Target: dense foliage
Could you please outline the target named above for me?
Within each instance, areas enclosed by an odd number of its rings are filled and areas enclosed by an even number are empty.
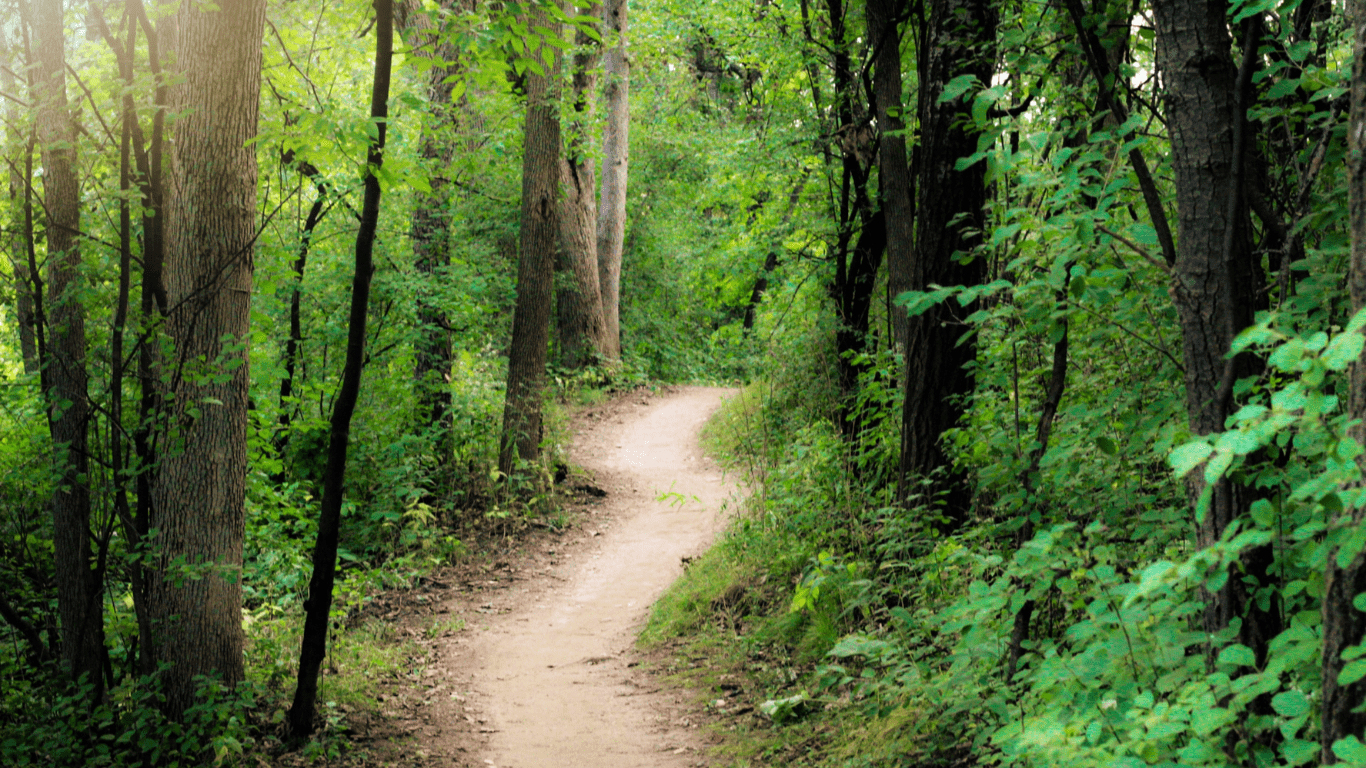
[[[548,399],[575,387],[701,380],[749,383],[712,432],[754,494],[723,543],[663,602],[647,635],[729,646],[763,689],[755,703],[770,719],[752,755],[780,764],[1292,765],[1366,761],[1365,735],[1325,738],[1325,634],[1333,574],[1353,573],[1366,540],[1349,369],[1361,355],[1363,322],[1349,293],[1348,101],[1353,53],[1348,10],[1328,2],[891,2],[890,35],[869,33],[879,1],[639,2],[632,10],[630,175],[621,292],[621,360],[585,368],[551,361]],[[42,153],[33,129],[29,3],[4,4],[7,198],[3,205],[6,292],[0,313],[0,763],[194,765],[273,743],[289,683],[346,340],[351,258],[373,126],[366,113],[373,13],[367,2],[269,3],[264,42],[250,338],[243,612],[248,681],[232,690],[203,678],[195,708],[167,717],[133,597],[148,554],[120,517],[145,468],[126,458],[156,415],[139,407],[155,382],[130,374],[140,350],[166,343],[151,313],[118,320],[122,279],[140,272],[151,198],[121,186],[119,116],[126,95],[147,137],[163,105],[144,37],[126,73],[99,29],[99,14],[118,37],[132,25],[121,3],[64,5],[81,211],[81,273],[62,301],[85,307],[91,525],[103,612],[103,686],[62,675],[53,504],[69,468],[48,421],[67,407],[45,384],[39,283],[50,267]],[[592,45],[588,4],[560,6],[560,36],[528,27],[521,4],[409,3],[433,23],[445,61],[436,64],[415,35],[396,52],[363,382],[351,435],[334,616],[340,629],[372,595],[462,554],[480,535],[553,510],[554,447],[566,438],[552,413],[542,462],[496,471],[516,287],[526,71]],[[1240,147],[1228,189],[1214,189],[1223,238],[1208,296],[1229,295],[1238,312],[1193,301],[1186,187],[1193,166],[1178,140],[1186,126],[1166,12],[1201,7],[1230,38],[1207,56],[1210,72],[1238,75],[1232,128]],[[895,183],[878,158],[896,137],[906,140],[917,216],[954,235],[947,259],[904,284],[886,204]],[[947,335],[970,376],[943,398],[906,406],[923,361],[916,330]],[[1218,331],[1246,314],[1217,353],[1215,427],[1187,385],[1198,372],[1191,318],[1206,310]],[[1334,684],[1351,693],[1366,674],[1359,637],[1342,647]],[[424,258],[416,221],[435,204],[444,215],[437,263]],[[922,152],[931,123],[976,147],[963,157]],[[885,45],[900,57],[900,104],[884,101]],[[928,446],[912,444],[924,410],[949,421]],[[447,370],[423,369],[432,337],[451,345]],[[321,684],[338,698],[367,681],[332,673]],[[974,62],[970,73],[936,58],[948,40]],[[120,204],[131,209],[133,251],[120,249]],[[432,68],[445,66],[448,103],[433,104]],[[964,178],[984,203],[953,211]],[[205,359],[195,373],[211,380],[232,370]],[[306,754],[328,757],[334,728]],[[912,448],[939,465],[906,466]],[[149,7],[152,24],[174,9]]]

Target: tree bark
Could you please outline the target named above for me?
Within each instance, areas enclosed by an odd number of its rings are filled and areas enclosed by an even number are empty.
[[[933,0],[925,37],[920,43],[918,178],[914,253],[909,272],[911,290],[925,290],[930,284],[976,286],[985,277],[985,261],[968,256],[979,241],[986,201],[985,166],[981,161],[961,171],[954,169],[958,160],[976,152],[978,136],[968,104],[959,99],[941,103],[939,98],[946,84],[957,75],[972,74],[984,86],[992,81],[997,17],[994,6],[984,0]],[[905,498],[914,479],[933,479],[928,489],[932,500],[940,503],[952,529],[965,523],[971,501],[969,478],[953,468],[941,442],[943,433],[957,424],[965,410],[963,399],[972,393],[973,382],[966,366],[975,359],[976,340],[958,341],[968,330],[962,319],[976,310],[975,303],[963,307],[945,302],[907,321],[905,354],[906,372],[900,466],[900,495]]]
[[[894,297],[911,289],[914,246],[914,203],[904,135],[905,125],[903,117],[900,36],[896,26],[898,0],[868,0],[866,10],[869,44],[873,47],[874,75],[874,92],[879,133],[879,188],[880,206],[885,218],[889,292]],[[905,308],[893,305],[893,340],[898,347],[905,348],[908,325]]]
[[[27,247],[23,237],[22,205],[19,201],[26,184],[19,171],[24,165],[22,158],[15,156],[9,167],[9,195],[12,220],[6,242],[11,265],[15,298],[15,316],[25,373],[30,375],[37,374],[41,364],[38,356],[35,323],[32,279],[28,268]],[[0,30],[0,45],[5,65],[0,71],[0,84],[8,94],[17,94],[16,81],[13,71],[20,67],[16,63],[15,49],[5,37],[5,32]],[[12,100],[6,100],[6,138],[9,146],[20,147],[24,144],[19,129],[21,122],[18,104]]]
[[[607,117],[604,128],[601,191],[596,222],[599,280],[604,326],[604,353],[609,361],[619,359],[621,354],[620,321],[620,286],[626,219],[626,201],[629,161],[629,100],[630,66],[627,47],[629,0],[606,0],[603,9],[604,28],[616,34],[617,44],[604,53],[605,92]]]
[[[79,191],[76,175],[76,133],[65,95],[65,47],[61,0],[41,0],[33,5],[37,67],[34,98],[38,105],[37,128],[42,149],[44,197],[47,216],[48,358],[46,376],[49,398],[49,423],[60,480],[53,497],[54,551],[62,632],[62,661],[73,677],[87,676],[87,682],[96,686],[96,698],[102,697],[102,600],[92,564],[87,448],[89,409],[87,390],[85,320],[80,294]]]
[[[182,80],[172,88],[171,105],[177,114],[167,207],[165,280],[169,309],[166,328],[174,347],[174,360],[167,362],[164,397],[170,425],[162,440],[161,464],[152,489],[155,569],[150,585],[151,605],[161,660],[170,664],[165,677],[166,709],[177,718],[193,703],[195,675],[213,674],[231,687],[243,679],[240,575],[243,548],[248,382],[247,344],[256,218],[256,165],[254,148],[246,144],[257,132],[265,0],[221,0],[215,10],[188,3],[179,11],[176,56]]]
[[[1234,336],[1253,321],[1254,298],[1262,282],[1261,268],[1248,257],[1248,222],[1240,191],[1246,107],[1240,95],[1249,92],[1229,56],[1231,44],[1226,17],[1227,4],[1219,1],[1158,0],[1154,3],[1157,31],[1157,63],[1163,77],[1176,189],[1178,226],[1172,294],[1182,326],[1187,408],[1191,431],[1199,436],[1222,430],[1232,404],[1232,383],[1240,376],[1254,373],[1258,364],[1249,354],[1225,360]],[[1270,639],[1280,630],[1276,611],[1258,609],[1244,580],[1231,573],[1225,586],[1206,600],[1205,629],[1212,634],[1226,627],[1236,618],[1243,619],[1238,641],[1252,649],[1261,663]],[[1205,548],[1219,541],[1229,524],[1245,512],[1254,499],[1254,490],[1224,479],[1213,490],[1209,510],[1198,524],[1197,545]],[[1258,548],[1244,556],[1244,572],[1261,579],[1271,560],[1270,548]],[[1188,475],[1188,493],[1193,501],[1204,491],[1203,472]]]
[[[580,30],[576,35],[576,52],[573,57],[571,110],[565,132],[566,146],[559,163],[561,189],[557,269],[565,278],[556,281],[556,301],[560,349],[560,365],[571,370],[580,369],[610,356],[601,295],[596,226],[596,183],[592,160],[587,154],[595,109],[596,70],[600,56],[595,42]],[[593,8],[588,13],[597,14],[601,9]]]
[[[393,43],[393,19],[392,0],[376,0],[376,51],[372,92],[371,115],[377,125],[377,135],[368,148],[367,161],[371,169],[364,180],[364,199],[355,248],[355,262],[343,379],[331,416],[327,463],[309,595],[305,608],[307,614],[301,648],[298,682],[289,716],[291,732],[299,738],[312,732],[317,689],[317,676],[325,655],[338,547],[350,424],[358,397],[365,354],[366,321],[373,264],[373,251],[382,191],[377,174],[383,164],[387,122]]]
[[[527,108],[524,147],[517,295],[514,312],[504,416],[500,442],[499,469],[505,476],[513,471],[514,459],[533,460],[538,457],[542,426],[541,398],[545,369],[551,309],[553,265],[556,244],[559,185],[558,163],[561,144],[557,105],[552,85],[558,73],[559,57],[556,53],[550,71],[543,75],[527,69],[526,74]],[[529,25],[542,28],[550,26],[543,12],[535,11]]]
[[[1355,598],[1366,591],[1366,553],[1356,553],[1343,568],[1337,564],[1337,550],[1328,550],[1322,608],[1324,646],[1322,668],[1321,764],[1327,765],[1339,762],[1331,747],[1338,740],[1355,734],[1359,739],[1366,730],[1366,713],[1351,711],[1366,700],[1366,678],[1344,686],[1337,681],[1344,667],[1343,651],[1366,641],[1366,614],[1353,606]],[[1354,48],[1350,98],[1347,162],[1351,240],[1349,275],[1350,298],[1354,315],[1366,309],[1366,0],[1348,0],[1346,18]],[[1366,359],[1365,352],[1350,369],[1349,415],[1357,422],[1351,435],[1359,444],[1366,444]],[[1337,526],[1361,526],[1361,510],[1345,511]],[[1366,474],[1366,455],[1357,458],[1359,468]]]

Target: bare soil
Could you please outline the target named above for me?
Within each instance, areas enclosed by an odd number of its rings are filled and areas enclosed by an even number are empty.
[[[704,716],[686,691],[667,690],[640,668],[634,641],[654,601],[681,574],[685,559],[702,554],[723,527],[734,489],[723,481],[721,469],[701,451],[700,428],[731,390],[685,386],[657,394],[637,392],[582,411],[576,419],[571,457],[587,476],[570,476],[567,484],[579,487],[584,510],[570,530],[538,534],[521,542],[520,550],[430,586],[426,624],[441,627],[465,621],[464,630],[443,631],[420,642],[429,647],[424,694],[402,718],[399,730],[412,738],[405,764],[507,768],[676,768],[706,765],[706,736],[697,728]]]

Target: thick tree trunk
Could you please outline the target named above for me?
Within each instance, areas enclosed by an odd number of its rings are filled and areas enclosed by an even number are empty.
[[[997,18],[994,6],[985,0],[932,0],[929,27],[921,44],[919,107],[920,135],[917,151],[919,173],[913,262],[909,270],[911,290],[923,290],[930,285],[978,285],[986,274],[983,259],[966,257],[978,243],[986,200],[985,165],[980,162],[961,171],[955,169],[956,161],[976,152],[978,136],[967,103],[961,100],[939,101],[945,85],[956,76],[972,74],[984,85],[992,81]],[[937,476],[929,489],[954,528],[965,521],[972,500],[969,479],[952,467],[941,442],[943,433],[956,425],[964,412],[963,398],[971,394],[973,383],[966,366],[975,359],[976,341],[958,341],[969,330],[962,320],[977,309],[975,304],[964,307],[946,302],[908,321],[905,348],[906,372],[900,469],[902,497],[909,493],[913,479]]]
[[[164,678],[168,712],[178,717],[193,701],[195,675],[213,674],[231,687],[243,678],[241,563],[243,550],[248,380],[247,349],[254,240],[256,235],[256,166],[254,149],[246,143],[256,136],[265,0],[221,0],[215,10],[189,3],[180,10],[176,61],[183,79],[174,87],[171,102],[178,115],[167,205],[165,282],[169,303],[167,330],[174,345],[174,359],[166,361],[168,432],[160,437],[164,451],[152,493],[157,567],[149,587],[161,660],[171,665]]]
[[[609,360],[619,359],[621,352],[620,325],[620,284],[626,221],[626,200],[629,160],[629,96],[630,68],[627,46],[629,0],[606,0],[603,7],[604,28],[616,34],[617,44],[604,53],[605,92],[607,117],[604,128],[601,191],[596,222],[599,280],[604,326],[604,353]]]
[[[309,593],[305,608],[307,614],[301,649],[298,680],[289,716],[291,732],[298,738],[312,733],[319,671],[325,655],[337,557],[350,424],[357,401],[364,362],[367,312],[373,264],[373,252],[382,190],[376,172],[366,174],[360,224],[355,247],[355,262],[343,378],[331,417],[327,463]],[[377,133],[367,152],[367,164],[377,172],[383,164],[386,135],[393,43],[393,0],[376,0],[376,52],[370,117],[377,119]]]
[[[572,99],[565,151],[559,162],[561,191],[557,269],[564,276],[555,283],[561,366],[572,370],[582,368],[610,355],[601,295],[596,226],[596,183],[592,160],[587,153],[593,120],[599,55],[596,43],[581,31],[576,34],[577,51],[573,58]]]
[[[551,308],[554,254],[556,245],[559,180],[560,127],[555,95],[551,87],[558,75],[559,55],[547,76],[526,71],[527,108],[524,147],[517,295],[509,354],[509,369],[498,466],[505,475],[512,471],[516,457],[531,461],[538,457],[542,426],[541,398],[545,370]],[[549,27],[545,14],[538,12],[531,17],[531,26]]]
[[[1331,745],[1352,734],[1360,738],[1366,729],[1366,713],[1354,712],[1366,698],[1366,679],[1339,686],[1338,678],[1344,667],[1343,651],[1366,641],[1366,613],[1356,609],[1353,603],[1357,596],[1366,592],[1366,553],[1357,553],[1344,568],[1337,565],[1337,551],[1330,550],[1327,559],[1322,610],[1324,643],[1322,669],[1321,763],[1326,765],[1338,762]],[[1366,0],[1349,0],[1346,18],[1354,45],[1354,53],[1350,97],[1351,108],[1348,132],[1349,217],[1352,237],[1349,273],[1349,284],[1353,314],[1366,310]],[[1350,369],[1349,414],[1358,422],[1351,435],[1360,443],[1366,444],[1366,356],[1365,352]],[[1361,512],[1346,513],[1338,523],[1343,526],[1359,526],[1363,523]],[[1358,457],[1358,464],[1366,473],[1366,456]]]
[[[1229,6],[1220,0],[1158,0],[1154,5],[1157,27],[1157,62],[1163,78],[1176,186],[1178,231],[1172,293],[1182,326],[1187,408],[1191,431],[1198,435],[1221,431],[1232,403],[1232,383],[1240,376],[1255,372],[1256,361],[1246,354],[1232,361],[1225,360],[1234,336],[1253,321],[1254,298],[1263,278],[1248,256],[1247,217],[1240,195],[1245,109],[1238,92],[1246,92],[1230,57],[1231,41],[1225,16]],[[1243,620],[1238,640],[1263,658],[1269,641],[1280,629],[1276,611],[1258,610],[1243,579],[1231,574],[1225,586],[1206,600],[1205,630],[1212,633],[1227,627],[1236,617]],[[1247,510],[1254,498],[1253,490],[1224,479],[1213,490],[1210,508],[1198,525],[1197,544],[1204,548],[1218,542],[1229,525]],[[1272,557],[1269,548],[1258,548],[1244,557],[1244,572],[1256,578],[1263,577]],[[1204,491],[1203,474],[1195,471],[1188,476],[1188,491],[1193,501]]]
[[[885,219],[889,291],[893,298],[911,289],[914,243],[914,203],[904,135],[900,41],[896,25],[898,0],[868,0],[866,10],[869,42],[874,54],[874,90],[879,131],[879,188],[880,206]],[[907,322],[905,308],[893,306],[893,331],[895,344],[904,349],[906,344]]]
[[[85,365],[86,344],[84,311],[80,298],[79,191],[76,176],[76,134],[65,94],[64,32],[61,0],[41,0],[33,5],[38,67],[34,97],[38,105],[37,128],[42,149],[44,198],[47,217],[48,358],[45,375],[50,400],[49,422],[60,479],[53,498],[54,552],[62,633],[62,659],[74,678],[85,674],[100,696],[102,649],[102,600],[93,570],[89,531],[90,501],[87,480],[87,435],[89,411]]]

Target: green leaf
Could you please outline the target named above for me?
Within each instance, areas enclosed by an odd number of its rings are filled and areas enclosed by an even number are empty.
[[[1113,456],[1117,455],[1117,447],[1113,440],[1104,436],[1098,436],[1095,440],[1097,446],[1099,450],[1108,455]]]
[[[1331,749],[1337,757],[1351,765],[1366,765],[1366,747],[1355,734],[1334,742]]]
[[[1218,663],[1239,666],[1255,667],[1256,663],[1254,654],[1248,647],[1240,644],[1235,644],[1226,647],[1220,651],[1217,659]]]
[[[1346,664],[1338,676],[1338,684],[1343,686],[1350,685],[1366,677],[1366,659],[1359,659]]]
[[[1309,699],[1302,693],[1298,691],[1285,691],[1274,696],[1271,702],[1272,708],[1279,714],[1288,718],[1297,717],[1308,712],[1310,707]]]
[[[1287,78],[1278,81],[1267,91],[1266,98],[1272,100],[1284,98],[1293,94],[1297,91],[1300,85],[1300,78]]]
[[[1168,458],[1169,463],[1176,472],[1179,477],[1185,475],[1207,459],[1213,451],[1213,447],[1207,442],[1202,440],[1187,443],[1175,449]]]
[[[1226,709],[1215,707],[1199,707],[1194,709],[1191,716],[1191,728],[1198,735],[1202,736],[1207,735],[1222,726],[1232,721],[1235,717]]]
[[[1321,357],[1329,369],[1335,371],[1343,371],[1361,355],[1363,349],[1366,345],[1366,339],[1358,333],[1343,333],[1334,338]]]
[[[1281,746],[1281,752],[1290,766],[1303,764],[1316,757],[1319,751],[1319,743],[1298,739],[1290,739]]]
[[[1069,290],[1071,296],[1075,299],[1081,299],[1085,293],[1087,285],[1086,277],[1082,275],[1077,275],[1071,279]]]
[[[977,80],[976,76],[969,74],[965,74],[956,77],[949,81],[945,86],[938,100],[939,103],[944,103],[952,101],[959,98],[973,87]]]

